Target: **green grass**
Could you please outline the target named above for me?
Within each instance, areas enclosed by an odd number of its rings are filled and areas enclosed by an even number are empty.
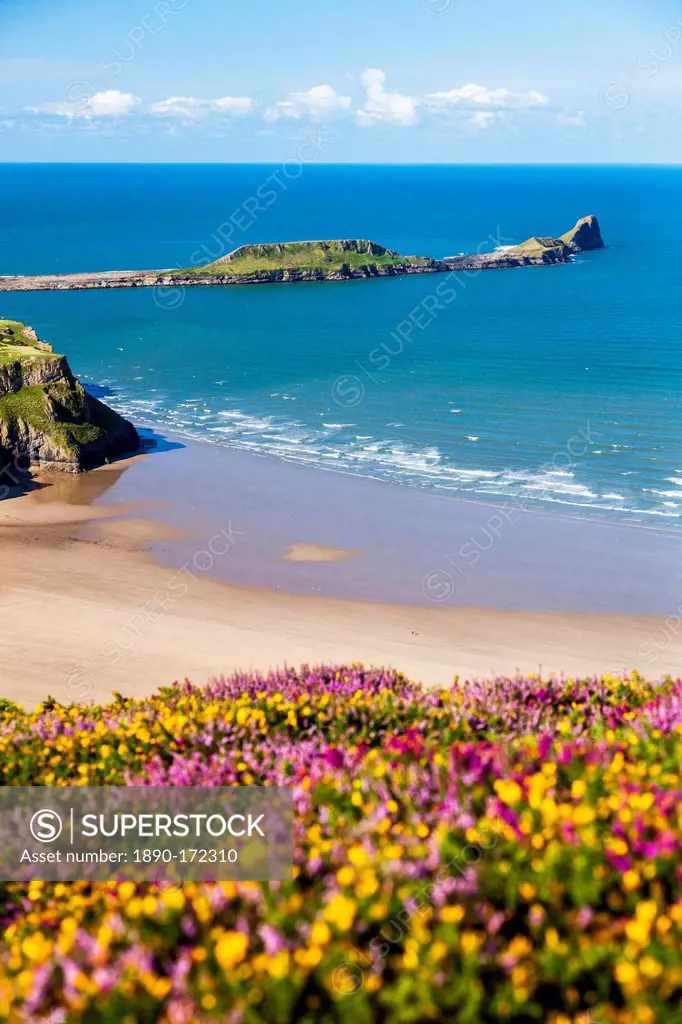
[[[0,320],[0,365],[16,361],[17,359],[36,358],[45,358],[52,355],[51,349],[42,343],[37,342],[23,323],[9,320]]]
[[[192,275],[245,276],[281,270],[319,271],[330,273],[341,270],[344,265],[353,270],[359,270],[372,264],[381,267],[402,266],[406,264],[425,265],[429,263],[427,259],[420,257],[403,256],[390,250],[384,250],[377,255],[344,249],[339,241],[317,241],[313,242],[294,242],[244,246],[237,257],[228,261],[216,261],[205,266],[184,268],[180,273]]]
[[[85,414],[85,394],[78,384],[74,390],[65,382],[30,386],[0,398],[0,419],[13,428],[20,419],[37,432],[43,433],[59,448],[69,453],[77,454],[79,446],[97,441],[105,430],[104,417],[97,416],[97,422],[83,422]],[[60,420],[56,421],[51,417],[48,398],[58,403]],[[92,403],[100,407],[102,403]]]
[[[0,425],[6,427],[8,450],[3,447],[0,451],[0,461],[7,462],[14,444],[20,450],[23,446],[19,425],[24,423],[38,442],[42,434],[52,449],[45,457],[76,464],[76,468],[83,468],[82,448],[100,442],[108,433],[116,431],[124,422],[116,412],[86,393],[80,383],[73,379],[65,359],[53,353],[50,346],[39,341],[25,325],[14,321],[0,320],[0,367],[23,359],[18,382],[13,379],[17,376],[10,371],[9,388],[30,379],[26,365],[38,359],[53,358],[55,373],[36,375],[56,378],[43,383],[27,384],[17,390],[4,393],[0,388]]]
[[[557,249],[562,250],[566,244],[559,238],[535,236],[512,248],[510,252],[522,253],[528,255],[537,255]]]

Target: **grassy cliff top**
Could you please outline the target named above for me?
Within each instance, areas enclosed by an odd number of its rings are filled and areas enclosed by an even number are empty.
[[[572,229],[558,237],[534,236],[514,247],[509,251],[529,255],[540,255],[554,250],[558,250],[568,256],[572,253],[596,249],[604,247],[599,225],[597,218],[593,215],[589,215],[580,219]]]
[[[242,246],[226,256],[204,266],[186,268],[183,273],[223,275],[250,275],[281,270],[320,271],[331,273],[341,270],[344,265],[355,270],[373,264],[377,266],[392,266],[410,264],[422,265],[430,262],[426,258],[402,255],[370,241],[358,240],[320,240],[310,241],[258,244]]]
[[[527,256],[537,256],[552,252],[557,251],[566,256],[570,255],[572,251],[568,245],[559,238],[535,236],[509,250],[512,253],[516,253],[523,254]]]
[[[39,341],[33,329],[19,322],[0,319],[0,364],[11,362],[25,358],[45,357],[53,354],[51,346]]]

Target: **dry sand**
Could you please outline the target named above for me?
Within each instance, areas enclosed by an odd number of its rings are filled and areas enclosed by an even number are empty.
[[[113,691],[142,697],[164,684],[188,677],[197,683],[235,670],[266,669],[287,664],[360,661],[393,666],[428,684],[447,683],[456,674],[465,677],[522,672],[604,673],[636,667],[650,678],[680,671],[682,648],[679,631],[662,619],[650,616],[571,614],[382,605],[251,590],[208,579],[199,569],[174,571],[158,564],[143,546],[160,535],[158,524],[147,521],[138,509],[109,508],[70,502],[71,482],[67,481],[0,504],[0,694],[30,707],[50,694],[60,700],[107,701]],[[121,465],[89,475],[93,496],[110,485],[106,474],[122,472]]]
[[[307,543],[294,543],[283,557],[283,561],[299,562],[325,562],[342,561],[360,554],[359,550],[347,549]]]

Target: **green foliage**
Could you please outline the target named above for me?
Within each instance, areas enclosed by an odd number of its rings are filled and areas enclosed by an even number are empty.
[[[0,365],[30,358],[46,358],[52,355],[51,347],[38,342],[31,330],[22,323],[14,321],[0,319]]]
[[[371,243],[366,244],[367,252],[347,247],[348,243],[333,241],[292,242],[242,246],[231,259],[222,259],[201,267],[185,268],[181,273],[193,275],[247,276],[278,271],[297,271],[330,273],[341,272],[344,267],[357,271],[370,266],[385,267],[410,265],[427,265],[430,261],[421,257],[404,256]],[[369,249],[370,244],[374,252]]]
[[[21,420],[35,431],[44,434],[54,445],[68,453],[76,454],[79,446],[97,441],[103,433],[102,427],[96,423],[82,420],[85,415],[85,394],[79,384],[73,389],[69,388],[66,381],[56,383],[29,386],[0,398],[0,420],[15,428]]]

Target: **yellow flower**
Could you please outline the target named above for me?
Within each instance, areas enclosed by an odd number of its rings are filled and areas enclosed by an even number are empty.
[[[373,895],[377,892],[379,885],[375,873],[370,868],[361,873],[360,877],[357,884],[356,891],[359,898],[366,898]]]
[[[280,980],[286,977],[290,968],[290,953],[286,950],[280,950],[275,956],[269,957],[265,965],[268,972],[273,978]]]
[[[651,956],[646,956],[639,962],[639,970],[646,978],[656,978],[663,972],[663,966]]]
[[[27,958],[36,963],[45,961],[49,956],[52,950],[52,943],[45,939],[41,932],[38,932],[24,939],[21,946],[22,951]]]
[[[150,977],[145,984],[146,989],[152,997],[158,1000],[163,1000],[168,994],[172,987],[172,981],[168,978],[160,978]]]
[[[483,942],[483,936],[473,931],[463,931],[460,940],[462,950],[466,954],[473,954],[479,949]]]
[[[517,958],[520,958],[528,955],[532,950],[532,945],[528,938],[522,935],[518,935],[512,939],[508,946],[507,953]]]
[[[142,907],[143,911],[146,916],[152,917],[156,914],[158,905],[156,897],[150,894],[146,895],[142,901]]]
[[[356,905],[354,901],[346,897],[342,894],[338,893],[332,899],[324,911],[324,918],[340,930],[345,931],[351,927],[355,918],[356,910]]]
[[[238,964],[245,958],[248,947],[248,940],[246,936],[240,932],[236,931],[228,931],[221,937],[216,945],[215,952],[216,958],[223,970],[228,970]]]
[[[331,931],[326,922],[317,920],[312,926],[310,934],[310,940],[311,944],[320,946],[325,945],[331,940]]]
[[[355,876],[355,870],[347,864],[338,870],[336,877],[339,885],[348,886],[353,883]]]
[[[357,844],[349,848],[347,856],[350,862],[355,868],[360,868],[368,864],[369,858],[364,848],[361,845]]]
[[[648,922],[640,919],[636,919],[628,922],[625,928],[626,934],[629,939],[639,945],[643,946],[648,942],[650,931],[650,926]]]
[[[465,911],[462,906],[456,905],[458,906],[445,906],[440,911],[440,920],[445,923],[452,923],[457,924],[465,917]]]
[[[637,980],[637,968],[630,962],[626,961],[622,961],[615,967],[615,976],[617,981],[622,984],[629,984]]]
[[[161,901],[164,907],[170,910],[182,910],[185,905],[185,898],[181,889],[176,888],[161,891]]]
[[[576,825],[581,825],[588,824],[594,821],[596,815],[593,808],[586,804],[581,804],[574,810],[573,819]]]
[[[657,913],[657,903],[653,900],[644,900],[637,905],[636,912],[636,917],[646,921],[653,921]]]
[[[641,881],[640,876],[638,872],[632,869],[630,869],[624,873],[622,881],[624,889],[628,892],[633,891],[640,887]]]
[[[508,805],[512,805],[518,803],[522,797],[522,791],[520,787],[516,782],[509,780],[496,780],[494,784],[495,791],[502,802]]]
[[[119,883],[118,890],[118,897],[121,902],[125,903],[132,898],[136,891],[136,884],[130,881]]]
[[[315,968],[322,958],[322,952],[320,948],[314,946],[308,949],[299,949],[294,952],[294,959],[297,964],[303,967],[308,967]],[[266,963],[265,968],[272,974],[271,965]]]

